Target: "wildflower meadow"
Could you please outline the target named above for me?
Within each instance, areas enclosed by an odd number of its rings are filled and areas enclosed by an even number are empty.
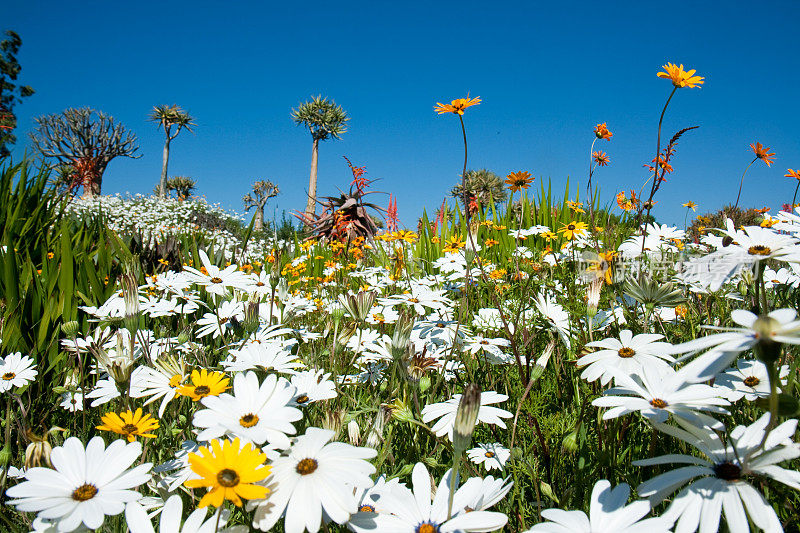
[[[196,195],[190,177],[169,178],[168,158],[198,121],[179,106],[155,106],[150,119],[164,136],[163,171],[152,195],[103,195],[104,169],[114,157],[138,158],[136,137],[112,117],[86,107],[39,118],[33,134],[37,155],[0,163],[0,498],[0,530],[12,532],[327,532],[438,533],[481,532],[622,533],[800,531],[800,444],[797,433],[800,326],[800,208],[793,202],[777,213],[748,208],[742,188],[751,169],[774,164],[775,152],[755,141],[725,211],[697,216],[695,202],[687,202],[684,225],[661,224],[651,212],[695,127],[665,132],[664,121],[675,101],[705,86],[705,73],[671,62],[639,75],[662,78],[663,92],[654,94],[653,153],[642,154],[644,180],[619,193],[603,187],[603,175],[614,165],[615,117],[584,132],[587,175],[565,181],[547,180],[530,168],[510,169],[504,177],[470,168],[470,117],[486,102],[476,95],[430,103],[429,120],[445,122],[464,154],[452,196],[420,213],[416,224],[402,224],[396,197],[382,194],[361,160],[339,159],[353,177],[331,196],[317,195],[318,146],[345,133],[349,117],[342,107],[320,94],[292,110],[292,120],[310,134],[313,152],[307,202],[281,221],[265,218],[264,207],[283,185],[260,180],[245,198],[246,217]],[[787,196],[800,176],[787,169]]]

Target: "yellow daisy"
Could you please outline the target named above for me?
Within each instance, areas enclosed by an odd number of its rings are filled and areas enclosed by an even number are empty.
[[[263,452],[249,443],[242,445],[238,437],[232,441],[227,441],[211,440],[210,447],[201,447],[198,452],[189,454],[188,459],[190,467],[201,479],[189,479],[183,484],[189,488],[207,487],[210,491],[203,496],[198,505],[201,508],[211,505],[219,508],[225,500],[230,500],[234,505],[242,507],[242,499],[264,499],[269,492],[267,487],[254,484],[264,479],[270,474],[271,467],[264,464],[267,458]]]
[[[151,438],[155,438],[157,435],[148,432],[159,428],[159,424],[157,420],[153,418],[148,414],[143,415],[141,407],[134,412],[129,410],[119,414],[112,412],[105,414],[101,419],[103,424],[95,427],[96,429],[113,432],[125,436],[129,442],[133,442],[136,436]]]
[[[563,227],[558,231],[568,240],[572,240],[577,237],[583,235],[588,227],[588,225],[584,222],[572,221],[568,223],[561,226]]]
[[[193,370],[191,374],[191,383],[182,385],[178,390],[178,394],[189,397],[194,401],[198,401],[207,396],[217,396],[229,388],[228,386],[229,380],[224,374],[217,372],[209,372],[205,368],[200,371]]]

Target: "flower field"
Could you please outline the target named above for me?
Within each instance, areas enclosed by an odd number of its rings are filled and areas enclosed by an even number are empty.
[[[562,198],[528,171],[515,169],[503,182],[509,196],[505,203],[483,202],[466,184],[469,114],[482,100],[468,97],[437,105],[435,120],[451,120],[464,144],[463,194],[407,230],[399,227],[396,202],[382,211],[365,202],[370,182],[348,159],[354,182],[342,197],[326,197],[323,215],[301,216],[306,227],[283,239],[198,198],[174,200],[153,197],[74,199],[48,186],[48,168],[4,160],[0,180],[0,355],[2,531],[222,532],[271,531],[427,533],[486,532],[618,533],[800,531],[800,444],[797,440],[800,255],[800,209],[760,213],[751,224],[704,217],[683,228],[659,223],[650,213],[687,127],[668,139],[658,123],[657,153],[648,155],[647,181],[603,206],[596,185],[610,159],[613,134],[606,122],[587,134],[590,159],[586,189],[567,183]],[[701,88],[704,78],[671,63],[658,73],[670,91],[660,119],[681,91]],[[772,165],[773,152],[756,142],[751,163]],[[368,209],[385,215],[387,230],[366,219]]]

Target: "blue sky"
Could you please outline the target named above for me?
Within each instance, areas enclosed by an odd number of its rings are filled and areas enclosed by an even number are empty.
[[[5,4],[2,29],[14,29],[23,39],[21,81],[37,91],[19,108],[18,157],[30,146],[26,138],[36,116],[87,105],[110,113],[138,135],[142,159],[114,159],[104,177],[103,192],[150,192],[160,176],[163,133],[145,119],[154,104],[179,104],[198,118],[195,134],[182,133],[172,145],[169,175],[188,175],[198,181],[198,192],[230,209],[242,210],[241,198],[255,179],[271,179],[282,191],[267,211],[303,209],[312,147],[310,136],[288,118],[291,108],[312,95],[325,94],[343,106],[353,117],[342,140],[321,143],[318,193],[332,194],[348,185],[351,176],[342,155],[367,168],[368,177],[381,178],[374,188],[396,194],[401,221],[412,226],[424,207],[433,210],[459,178],[463,155],[458,117],[433,113],[434,103],[470,95],[484,100],[465,114],[470,144],[469,168],[488,168],[501,175],[524,169],[562,191],[567,178],[585,185],[593,126],[605,121],[614,134],[613,141],[598,143],[612,161],[595,175],[604,200],[611,202],[619,189],[639,188],[646,177],[642,165],[654,157],[657,119],[672,84],[655,76],[665,62],[682,63],[707,79],[702,89],[680,89],[665,117],[664,137],[692,124],[701,126],[681,139],[674,162],[675,170],[657,197],[655,214],[660,220],[683,224],[683,202],[694,200],[704,212],[734,201],[742,172],[753,157],[748,144],[759,140],[778,154],[774,166],[753,165],[744,184],[742,205],[777,208],[791,199],[795,183],[784,176],[787,168],[800,168],[800,142],[796,26],[800,16],[800,2],[593,2],[402,2],[69,2],[13,0]]]

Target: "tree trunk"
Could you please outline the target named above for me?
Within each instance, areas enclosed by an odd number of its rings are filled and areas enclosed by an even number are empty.
[[[162,171],[159,185],[158,194],[159,198],[166,198],[167,179],[167,175],[169,154],[169,150],[170,140],[167,136],[163,150],[163,154]]]
[[[255,220],[253,229],[256,231],[261,231],[264,226],[264,217],[263,206],[256,206]]]
[[[82,198],[87,199],[92,199],[96,197],[101,195],[102,175],[103,174],[99,174],[87,184],[84,185],[83,193]]]
[[[308,193],[308,198],[305,215],[310,218],[315,214],[316,204],[317,177],[318,163],[318,153],[319,139],[314,138],[313,144],[311,166]]]

